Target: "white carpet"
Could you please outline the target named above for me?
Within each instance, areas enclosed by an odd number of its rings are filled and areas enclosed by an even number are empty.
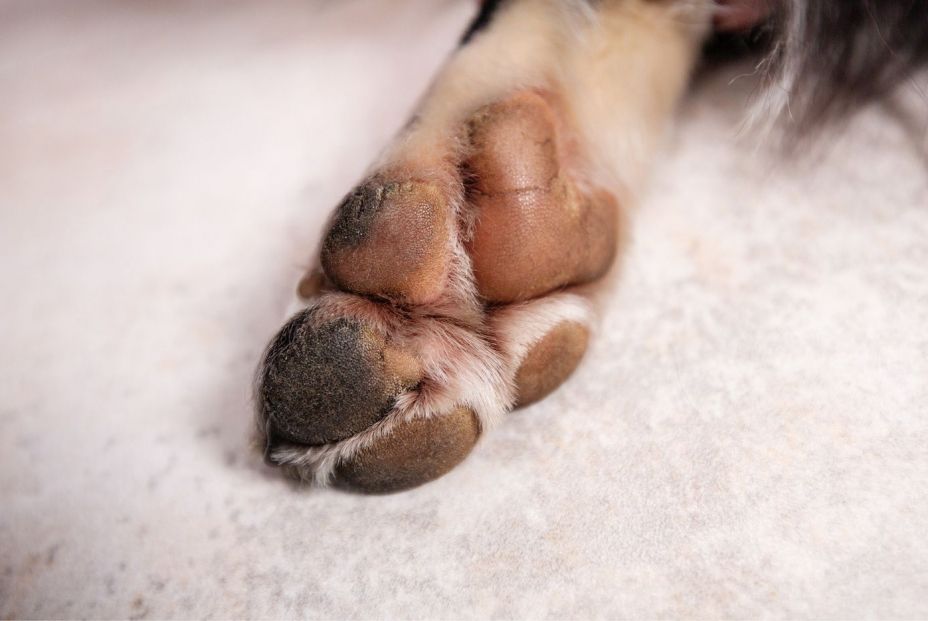
[[[7,1],[0,5],[0,614],[4,617],[361,617],[912,618],[928,616],[928,170],[925,101],[916,95],[866,111],[816,165],[775,163],[747,139],[737,140],[738,111],[752,82],[728,68],[697,87],[634,225],[635,241],[600,338],[576,376],[549,400],[513,416],[450,475],[415,491],[381,498],[297,489],[248,453],[250,378],[260,351],[278,326],[299,266],[311,254],[325,215],[399,126],[474,8],[471,1],[152,3]]]

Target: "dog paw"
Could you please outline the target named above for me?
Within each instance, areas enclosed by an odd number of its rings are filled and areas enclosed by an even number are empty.
[[[337,208],[321,247],[320,270],[305,277],[298,288],[309,306],[288,321],[270,344],[259,371],[257,393],[258,424],[268,461],[315,480],[370,492],[387,492],[413,487],[444,474],[466,457],[479,438],[513,407],[538,401],[559,386],[579,364],[589,341],[593,313],[575,287],[601,278],[613,261],[620,236],[618,206],[612,195],[584,179],[583,150],[551,93],[525,89],[475,111],[448,132],[456,146],[454,156],[397,158],[352,190]]]

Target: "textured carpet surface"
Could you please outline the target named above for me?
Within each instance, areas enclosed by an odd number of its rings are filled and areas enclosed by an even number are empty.
[[[249,453],[250,378],[261,349],[279,324],[297,272],[315,247],[323,218],[399,126],[474,8],[470,2],[223,3],[60,2],[0,3],[0,617],[461,617],[908,618],[928,616],[928,192],[924,100],[912,92],[863,113],[813,161],[778,162],[738,131],[739,113],[752,80],[729,67],[698,82],[642,203],[620,285],[585,365],[555,396],[508,419],[451,475],[410,493],[377,498],[295,488]]]

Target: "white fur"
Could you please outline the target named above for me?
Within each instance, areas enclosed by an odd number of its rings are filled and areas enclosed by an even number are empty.
[[[298,466],[302,476],[322,485],[328,483],[337,464],[351,457],[380,437],[388,434],[397,423],[408,420],[443,415],[460,406],[469,407],[478,417],[483,432],[495,426],[512,405],[513,397],[512,375],[500,354],[491,347],[489,341],[469,328],[443,319],[418,317],[414,322],[397,321],[375,327],[389,331],[393,341],[415,353],[423,368],[424,380],[419,388],[399,395],[390,413],[383,419],[362,432],[342,441],[321,446],[282,445],[273,451],[272,458],[277,464]]]
[[[403,327],[392,338],[416,350],[427,379],[420,389],[408,391],[399,396],[391,412],[382,420],[356,435],[336,443],[310,447],[285,444],[273,451],[272,458],[278,464],[296,466],[302,476],[321,486],[329,483],[339,462],[349,459],[376,440],[389,434],[398,422],[447,414],[459,406],[469,407],[479,417],[482,433],[492,429],[513,405],[513,378],[531,347],[553,328],[564,321],[578,323],[592,330],[594,319],[590,305],[582,298],[574,294],[558,293],[544,298],[510,306],[493,314],[488,324],[498,347],[491,347],[490,342],[472,331],[440,319],[417,320],[413,333],[403,334]]]
[[[401,421],[443,415],[463,405],[477,414],[483,432],[490,430],[514,404],[514,377],[532,346],[560,322],[573,321],[592,330],[594,313],[589,303],[577,294],[561,293],[483,314],[477,298],[471,264],[463,244],[468,230],[462,182],[448,180],[466,153],[461,133],[465,119],[480,107],[522,88],[544,88],[562,98],[589,159],[578,164],[591,184],[614,189],[627,203],[640,179],[686,82],[700,41],[707,28],[710,3],[701,1],[679,4],[640,0],[604,1],[593,11],[585,1],[521,0],[504,7],[490,26],[448,62],[428,93],[415,119],[378,161],[375,168],[404,168],[420,171],[446,188],[454,220],[446,291],[436,302],[395,313],[389,309],[368,313],[364,308],[369,302],[333,292],[311,302],[339,313],[359,312],[398,345],[414,353],[423,366],[424,378],[418,389],[401,394],[387,417],[353,437],[323,446],[281,445],[270,456],[277,464],[295,466],[300,475],[322,485],[329,482],[337,465],[387,434]]]
[[[532,347],[542,339],[545,335],[562,322],[570,322],[582,325],[591,332],[594,330],[595,318],[593,310],[589,302],[580,296],[567,293],[558,293],[520,304],[514,304],[494,313],[490,321],[491,332],[496,336],[499,348],[505,360],[509,373],[514,375]]]

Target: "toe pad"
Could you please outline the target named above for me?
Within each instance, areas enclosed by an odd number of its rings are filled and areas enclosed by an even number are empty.
[[[532,347],[522,362],[516,375],[517,399],[517,406],[525,406],[540,400],[548,395],[569,377],[579,364],[587,348],[589,336],[589,331],[585,326],[571,321],[564,321],[553,328]]]
[[[314,321],[313,311],[305,311],[287,323],[269,347],[258,391],[260,403],[269,431],[269,443],[278,440],[315,445],[341,440],[361,431],[384,417],[398,394],[416,384],[422,374],[414,357],[388,343],[383,335],[358,320],[347,317],[321,323]]]
[[[443,475],[465,458],[477,440],[480,432],[477,417],[470,409],[460,407],[447,414],[428,418],[418,418],[400,423],[391,430],[389,434],[379,438],[352,458],[341,463],[335,470],[336,484],[343,487],[371,493],[386,493],[414,487]]]

